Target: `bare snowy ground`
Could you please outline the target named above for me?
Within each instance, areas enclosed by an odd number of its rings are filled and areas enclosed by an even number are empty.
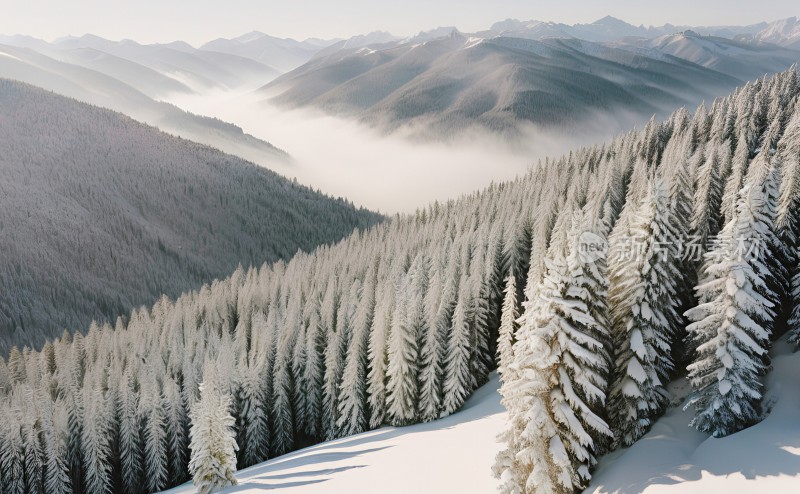
[[[388,427],[307,448],[241,471],[237,475],[240,484],[222,492],[229,493],[256,493],[275,488],[290,494],[346,493],[350,494],[371,493],[391,494],[496,493],[497,484],[490,471],[493,460],[500,448],[494,437],[503,426],[505,414],[497,392],[499,385],[497,375],[493,374],[491,381],[474,393],[460,411],[446,418],[434,422],[399,428]],[[195,492],[194,488],[189,484],[174,489],[168,493],[184,493]]]
[[[255,493],[274,488],[292,494],[345,493],[420,494],[431,493],[488,494],[496,492],[497,484],[490,473],[493,460],[500,447],[494,439],[504,426],[506,416],[499,399],[497,375],[476,392],[461,411],[440,421],[401,428],[385,428],[304,449],[239,472],[239,485],[223,492]],[[682,411],[682,405],[689,390],[685,379],[671,385],[675,404],[644,438],[632,446],[602,458],[588,493],[752,493],[796,493],[800,487],[800,353],[793,353],[787,343],[782,340],[775,345],[772,371],[767,380],[767,400],[772,406],[769,416],[759,424],[726,438],[714,439],[688,426],[692,411]],[[190,484],[168,491],[175,494],[195,492]]]

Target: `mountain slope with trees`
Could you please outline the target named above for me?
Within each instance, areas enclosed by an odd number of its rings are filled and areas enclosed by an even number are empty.
[[[52,485],[48,492],[145,492],[167,488],[199,475],[198,488],[231,484],[231,472],[307,445],[380,427],[430,421],[453,414],[477,388],[487,382],[499,352],[502,399],[510,418],[494,470],[505,492],[573,492],[589,484],[599,455],[642,438],[671,402],[667,383],[688,366],[696,428],[720,437],[759,421],[765,409],[762,380],[772,339],[788,331],[798,332],[789,316],[797,302],[796,244],[800,195],[796,138],[800,124],[800,84],[795,70],[749,84],[691,115],[686,109],[613,140],[533,167],[524,177],[354,233],[337,244],[256,269],[239,269],[229,278],[137,311],[114,325],[93,324],[86,335],[64,336],[36,352],[13,351],[0,365],[3,423],[0,446],[5,491],[41,493],[41,485]],[[220,463],[209,476],[197,465],[210,451]]]
[[[13,344],[40,347],[45,339],[60,335],[64,329],[85,329],[93,319],[109,322],[142,304],[151,304],[164,293],[171,297],[231,273],[239,263],[258,264],[289,258],[297,252],[341,239],[355,228],[368,227],[381,219],[377,214],[355,208],[346,201],[325,196],[233,156],[168,135],[116,113],[94,107],[16,82],[0,79],[0,259],[0,353],[5,354]]]

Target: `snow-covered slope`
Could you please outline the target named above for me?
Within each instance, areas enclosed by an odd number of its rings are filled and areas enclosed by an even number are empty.
[[[800,51],[795,50],[755,40],[735,40],[712,36],[703,36],[694,31],[686,31],[681,33],[663,36],[651,40],[643,38],[630,38],[607,45],[625,49],[647,50],[682,59],[743,80],[751,80],[773,72],[781,71],[800,61]]]
[[[239,472],[239,485],[223,492],[255,493],[277,488],[293,494],[349,493],[354,494],[378,492],[384,494],[429,493],[490,494],[498,487],[490,472],[493,460],[500,447],[494,439],[504,426],[506,415],[497,392],[499,382],[495,373],[490,382],[478,390],[458,413],[438,421],[401,428],[388,427],[355,436],[321,444],[289,454]],[[759,424],[726,438],[714,439],[687,426],[693,412],[682,409],[689,388],[685,378],[676,382],[669,388],[674,395],[673,405],[646,436],[631,447],[613,453],[601,459],[593,481],[586,493],[744,493],[749,492],[794,493],[800,482],[800,357],[783,339],[776,343],[773,352],[773,370],[767,378],[767,402],[773,404],[769,416]],[[166,492],[174,494],[195,492],[191,483]]]
[[[255,493],[271,489],[277,489],[293,494],[367,493],[396,494],[440,494],[445,493],[474,494],[488,494],[496,491],[497,483],[491,474],[490,467],[500,446],[494,438],[503,425],[505,416],[498,393],[499,381],[495,372],[489,382],[474,393],[459,412],[438,421],[400,428],[386,427],[351,437],[324,443],[292,453],[244,470],[238,473],[239,485],[223,492]],[[174,494],[196,492],[191,483],[166,492]]]
[[[770,413],[762,422],[728,437],[714,438],[686,426],[693,415],[692,410],[683,411],[682,406],[689,387],[685,379],[675,382],[671,387],[677,405],[669,410],[645,437],[630,447],[611,454],[601,459],[588,493],[622,493],[639,492],[656,493],[705,494],[714,492],[737,493],[762,492],[774,494],[797,492],[800,481],[800,353],[794,352],[783,338],[773,348],[773,369],[767,379],[767,392],[765,402],[773,405]]]
[[[777,44],[781,46],[797,49],[800,49],[800,22],[797,17],[792,17],[780,20],[773,22],[768,25],[761,31],[754,35],[755,39],[766,42]]]

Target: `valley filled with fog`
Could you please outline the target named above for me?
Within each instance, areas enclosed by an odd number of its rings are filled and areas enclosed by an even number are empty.
[[[271,143],[285,151],[293,158],[291,162],[267,165],[274,171],[335,196],[346,197],[357,205],[385,213],[410,212],[434,201],[445,201],[487,186],[492,182],[506,181],[522,174],[541,159],[561,155],[577,146],[602,141],[620,131],[619,124],[608,119],[602,124],[568,132],[537,129],[532,125],[520,125],[520,136],[509,137],[476,127],[448,141],[424,140],[410,136],[412,129],[403,129],[390,135],[376,131],[354,120],[333,116],[311,109],[283,109],[259,99],[254,94],[215,91],[206,94],[170,96],[167,101],[187,111],[231,122],[243,128],[244,132]]]

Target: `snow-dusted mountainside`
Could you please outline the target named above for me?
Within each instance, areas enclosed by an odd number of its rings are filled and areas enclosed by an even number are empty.
[[[5,354],[12,344],[40,346],[44,338],[56,337],[66,328],[86,328],[93,319],[111,321],[141,304],[150,304],[164,293],[174,296],[229,273],[239,265],[269,263],[341,238],[357,227],[373,225],[379,216],[297,185],[272,172],[216,150],[164,134],[120,114],[90,106],[21,83],[0,79],[0,293],[0,354]]]
[[[800,61],[800,51],[798,51],[759,41],[733,40],[720,37],[703,36],[692,30],[680,33],[662,36],[655,39],[630,38],[608,45],[617,47],[637,49],[637,53],[648,50],[679,58],[743,80],[751,80],[769,73],[781,71]]]
[[[200,47],[200,52],[215,52],[241,56],[274,67],[282,72],[289,71],[301,65],[311,59],[315,53],[329,44],[333,44],[337,40],[327,41],[317,41],[307,40],[302,42],[291,39],[276,38],[260,32],[255,31],[232,39],[220,38],[206,43]]]
[[[189,90],[188,86],[162,73],[129,60],[101,52],[94,48],[81,48],[48,56],[32,49],[0,44],[0,77],[21,81],[88,103],[121,112],[137,120],[157,127],[164,131],[229,152],[263,165],[281,165],[289,162],[288,155],[267,142],[244,133],[241,128],[222,121],[188,113],[172,105],[155,100],[150,95],[162,94],[174,90]]]
[[[472,38],[453,32],[448,36],[421,43],[406,43],[390,48],[363,48],[339,51],[326,57],[319,57],[267,85],[261,92],[272,102],[290,107],[311,106],[336,114],[354,117],[390,130],[405,125],[420,125],[446,133],[477,125],[506,132],[522,122],[555,127],[586,124],[597,115],[616,115],[624,126],[640,118],[682,105],[695,105],[703,99],[727,92],[739,80],[674,57],[657,57],[611,48],[585,41],[555,39],[539,41],[516,38]]]
[[[762,30],[756,33],[753,37],[758,40],[794,49],[800,49],[800,22],[797,17],[791,17],[789,18],[780,20],[770,23]]]
[[[491,381],[475,392],[460,411],[449,417],[429,423],[399,428],[388,427],[306,448],[237,472],[238,486],[221,491],[248,494],[276,488],[291,494],[325,494],[333,492],[369,494],[380,484],[380,493],[391,494],[457,492],[463,494],[490,494],[498,489],[489,467],[500,448],[496,438],[508,419],[497,392],[499,384],[495,373]],[[781,494],[794,493],[800,480],[800,423],[797,419],[800,406],[800,352],[795,352],[782,338],[773,348],[773,369],[767,379],[767,393],[770,409],[766,418],[755,426],[725,438],[715,439],[688,426],[693,411],[683,409],[689,389],[686,379],[680,379],[670,386],[673,405],[648,434],[632,446],[602,457],[592,483],[584,492],[594,494],[662,493],[681,494],[719,492],[740,493],[760,491]],[[195,488],[189,484],[165,492],[175,494],[194,493]]]

